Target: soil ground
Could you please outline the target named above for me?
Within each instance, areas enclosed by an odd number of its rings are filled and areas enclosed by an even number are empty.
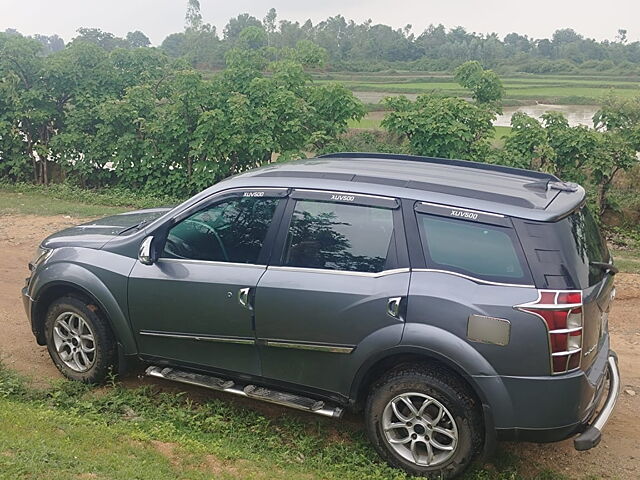
[[[616,278],[618,295],[610,316],[610,326],[612,345],[619,355],[623,390],[614,414],[605,429],[602,442],[599,447],[586,452],[575,452],[571,440],[553,444],[540,445],[524,443],[517,444],[505,443],[499,447],[531,463],[533,469],[548,468],[563,474],[570,478],[582,479],[589,475],[594,478],[613,479],[640,479],[640,275],[620,273]],[[37,346],[26,320],[20,295],[20,290],[28,273],[27,265],[40,241],[49,234],[67,226],[79,223],[81,219],[64,216],[0,215],[0,324],[2,328],[0,335],[0,356],[6,365],[32,378],[34,383],[43,385],[61,377],[49,358],[46,348]],[[269,414],[281,414],[283,410],[278,407],[257,406],[253,403],[222,396],[230,401],[238,401]],[[154,382],[133,377],[127,379],[126,383],[132,385]],[[203,391],[192,391],[193,396],[202,398]]]

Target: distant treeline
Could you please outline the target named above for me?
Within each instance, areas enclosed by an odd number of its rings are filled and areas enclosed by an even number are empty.
[[[395,29],[387,25],[375,24],[370,20],[359,24],[340,15],[329,18],[314,25],[310,20],[302,23],[279,19],[273,7],[262,20],[245,13],[231,18],[220,35],[215,27],[203,22],[198,0],[188,0],[185,31],[168,35],[159,47],[172,57],[187,59],[193,66],[205,69],[217,69],[225,66],[225,53],[242,42],[241,33],[248,28],[252,31],[253,47],[264,46],[272,48],[275,58],[281,50],[294,49],[303,50],[306,44],[322,47],[326,52],[327,67],[333,70],[352,71],[375,71],[398,68],[420,71],[450,71],[467,60],[477,60],[485,66],[502,72],[555,73],[568,73],[580,71],[640,74],[640,41],[628,42],[626,29],[619,29],[614,40],[597,41],[583,36],[569,28],[557,30],[550,38],[536,39],[513,32],[501,39],[496,33],[484,34],[469,32],[459,26],[448,30],[444,25],[431,25],[419,35],[413,34],[411,25]],[[73,42],[81,40],[92,42],[109,51],[118,48],[134,48],[151,46],[149,39],[140,31],[129,32],[124,39],[94,28],[80,28]],[[64,48],[64,41],[58,36],[35,35],[34,38],[43,44],[45,53],[55,52]],[[9,29],[7,33],[19,33]]]

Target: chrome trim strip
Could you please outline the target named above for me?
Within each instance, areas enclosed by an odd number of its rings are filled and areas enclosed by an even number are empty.
[[[191,259],[167,258],[159,258],[156,262],[169,263],[182,263],[199,264],[219,266],[240,267],[248,267],[265,269],[267,265],[262,265],[245,263],[241,263],[218,261],[199,260]]]
[[[514,287],[521,288],[535,288],[535,285],[517,284],[495,282],[481,279],[467,275],[456,272],[445,270],[425,268],[414,268],[410,271],[414,272],[439,273],[448,274],[460,277],[481,284],[496,286]]]
[[[570,310],[584,306],[581,304],[538,304],[532,303],[534,304],[528,303],[530,304],[525,304],[514,306],[520,310],[534,309],[545,310]]]
[[[356,347],[337,346],[331,345],[309,344],[275,340],[266,340],[265,343],[267,347],[286,348],[315,351],[327,352],[331,353],[350,354]]]
[[[567,351],[557,352],[552,353],[552,357],[559,357],[568,356],[582,351],[582,348],[579,348],[571,350]]]
[[[207,336],[183,334],[168,333],[151,331],[140,331],[139,334],[145,336],[169,338],[202,341],[221,343],[226,343],[250,345],[255,344],[255,340],[246,338],[236,337],[223,337]]]
[[[584,327],[576,327],[572,328],[568,328],[562,329],[550,330],[549,333],[561,334],[577,332],[578,331],[582,331]]]
[[[505,218],[505,215],[498,214],[484,211],[470,209],[453,206],[449,205],[432,203],[430,202],[420,202],[420,204],[430,206],[441,208],[449,208],[454,210],[458,210],[485,215],[492,216],[500,218]]]
[[[332,194],[357,196],[361,197],[388,200],[394,201],[398,200],[394,197],[391,197],[360,193],[354,192],[349,192],[328,190],[312,189],[298,188],[294,188],[294,191],[299,192],[322,193]]]
[[[379,272],[363,272],[351,271],[335,270],[316,268],[282,266],[267,266],[268,270],[300,272],[319,273],[354,276],[359,276],[375,278],[401,273],[410,273],[410,268],[400,268],[387,270]]]

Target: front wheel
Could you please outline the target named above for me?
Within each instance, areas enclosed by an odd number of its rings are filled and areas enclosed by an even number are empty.
[[[64,297],[54,301],[49,308],[45,322],[45,332],[48,351],[55,365],[66,378],[87,383],[101,383],[105,381],[109,372],[117,365],[117,348],[115,339],[108,325],[103,318],[99,315],[96,307],[74,297]]]
[[[449,479],[461,474],[469,465],[482,446],[482,424],[478,406],[468,389],[457,377],[446,371],[427,366],[406,366],[391,371],[373,385],[367,401],[365,414],[367,433],[378,453],[392,465],[401,468],[411,474],[430,478]]]

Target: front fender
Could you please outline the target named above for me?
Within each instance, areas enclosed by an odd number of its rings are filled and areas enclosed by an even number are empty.
[[[47,297],[47,293],[57,288],[66,287],[83,292],[97,302],[101,310],[105,313],[113,332],[121,346],[123,355],[137,354],[137,347],[126,312],[128,274],[136,260],[129,258],[103,251],[72,248],[62,248],[60,252],[56,250],[50,259],[38,269],[29,286],[29,294],[34,301],[34,307],[38,310],[38,302]]]

